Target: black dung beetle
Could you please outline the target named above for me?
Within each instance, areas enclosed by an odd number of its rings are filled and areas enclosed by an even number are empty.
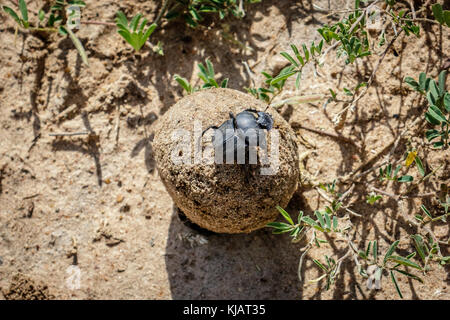
[[[231,112],[229,113],[230,119],[226,121],[219,126],[210,126],[203,131],[201,137],[209,130],[214,128],[215,134],[212,139],[213,145],[216,150],[221,147],[223,148],[223,163],[227,159],[226,155],[227,151],[226,145],[229,140],[234,139],[234,150],[228,150],[234,154],[234,159],[237,159],[237,151],[238,145],[245,145],[246,162],[247,160],[248,149],[250,145],[249,134],[256,134],[254,146],[260,146],[260,145],[265,137],[264,129],[271,130],[273,126],[273,117],[268,113],[251,109],[247,109],[235,115]],[[253,129],[253,132],[248,130]]]

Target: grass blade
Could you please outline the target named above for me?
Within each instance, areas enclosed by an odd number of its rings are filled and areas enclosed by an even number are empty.
[[[79,53],[81,57],[83,62],[88,66],[89,66],[87,55],[82,44],[70,28],[67,28],[66,31],[68,32],[69,36],[74,44]]]
[[[399,294],[400,298],[404,299],[403,298],[403,296],[401,292],[397,283],[397,281],[393,272],[394,271],[390,271],[390,274],[392,282],[393,282],[398,294]]]

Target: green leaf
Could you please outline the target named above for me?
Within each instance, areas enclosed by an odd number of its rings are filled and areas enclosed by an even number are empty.
[[[446,257],[442,257],[440,263],[442,264],[440,265],[445,265],[450,262],[450,256],[444,256]]]
[[[369,256],[372,243],[373,242],[369,241],[365,254],[366,258],[367,257]]]
[[[445,109],[449,114],[450,112],[450,93],[447,92],[444,97],[444,103]]]
[[[331,230],[331,222],[330,215],[327,213],[324,214],[325,221],[325,225],[327,229],[327,230]]]
[[[436,101],[439,99],[440,95],[439,89],[435,81],[433,80],[430,81],[430,86],[429,91],[431,94],[435,102]]]
[[[442,24],[444,23],[444,19],[442,6],[439,4],[434,4],[432,7],[432,9],[434,16],[439,23]]]
[[[140,19],[142,18],[142,14],[139,13],[135,16],[134,16],[130,23],[129,28],[133,31],[135,32]]]
[[[431,92],[432,91],[428,91],[426,95],[426,97],[430,105],[434,105],[436,103],[436,99],[433,96]],[[432,81],[434,80],[431,80],[428,82],[428,86]],[[428,89],[430,89],[429,87]]]
[[[423,166],[423,164],[421,160],[417,155],[415,158],[416,165],[418,170],[422,177],[426,176],[425,175],[425,170]]]
[[[404,175],[397,179],[398,182],[409,182],[413,181],[413,177],[408,175]]]
[[[353,96],[353,93],[349,89],[344,87],[343,89],[346,95],[349,96]]]
[[[447,121],[445,117],[441,111],[437,106],[433,105],[432,104],[429,108],[427,113],[431,115],[430,116],[441,123],[446,123]]]
[[[438,148],[440,148],[444,146],[444,142],[442,141],[440,141],[435,143],[434,142],[433,147]]]
[[[323,270],[326,272],[327,270],[325,266],[319,261],[315,259],[313,259],[313,262]]]
[[[297,71],[290,71],[286,73],[282,73],[282,71],[278,76],[271,80],[270,84],[273,85],[278,83],[287,79],[293,75],[296,74]]]
[[[419,84],[420,88],[422,91],[426,90],[425,86],[427,77],[426,76],[426,75],[423,71],[421,74],[420,72],[419,79]]]
[[[419,277],[413,274],[407,272],[407,271],[396,269],[395,271],[404,275],[408,277],[418,281],[422,283],[423,283],[423,280]]]
[[[419,83],[417,83],[414,79],[410,77],[406,77],[404,80],[407,84],[415,90],[418,91],[420,91],[420,87]]]
[[[308,216],[303,216],[302,219],[302,221],[309,225],[313,227],[318,226],[318,225],[315,220],[314,220]]]
[[[323,228],[325,229],[326,227],[324,219],[322,215],[319,211],[315,211],[314,213],[318,219],[320,224],[322,227]]]
[[[431,214],[427,208],[426,209],[425,205],[422,204],[421,207],[422,211],[431,219],[433,218]]]
[[[174,77],[174,78],[179,84],[187,93],[191,93],[192,92],[192,88],[187,79],[186,79],[175,74]]]
[[[292,64],[296,67],[300,67],[300,66],[296,60],[295,62],[295,59],[286,52],[281,52],[280,54],[285,58]]]
[[[72,31],[69,27],[65,30],[68,32],[69,36],[74,44],[79,53],[81,57],[83,62],[88,66],[89,66],[87,55],[81,42],[80,41]]]
[[[298,217],[298,224],[301,224],[302,220],[304,214],[303,211],[300,211]]]
[[[26,2],[23,0],[19,0],[18,2],[19,8],[21,12],[22,17],[24,21],[24,27],[27,28],[28,28],[28,12]]]
[[[397,177],[398,174],[401,168],[401,165],[398,165],[394,171],[392,178],[393,176],[394,178]],[[391,172],[390,165],[388,167],[388,173],[390,177]]]
[[[142,21],[138,31],[138,33],[142,33],[143,31],[143,30],[148,22],[148,21],[145,17]]]
[[[292,226],[288,224],[281,222],[271,222],[266,225],[266,227],[271,227],[276,229],[281,230],[284,232],[288,232],[288,231],[292,230]]]
[[[68,33],[65,27],[61,26],[59,26],[58,31],[59,34],[63,36],[67,36],[68,34]]]
[[[128,43],[134,47],[133,42],[133,38],[132,40],[131,35],[128,31],[122,30],[118,30],[118,32]]]
[[[377,260],[377,252],[378,254],[377,240],[374,240],[373,243],[373,247],[372,252],[375,263]]]
[[[424,249],[424,245],[422,237],[420,235],[416,234],[411,236],[412,237],[414,241],[415,247],[419,255],[424,263],[426,262],[426,257]]]
[[[443,14],[444,16],[444,20],[448,27],[450,27],[450,12],[449,10],[445,10]]]
[[[302,66],[306,65],[305,64],[305,63],[298,49],[295,45],[291,44],[291,48],[299,61]]]
[[[439,120],[434,117],[431,113],[427,112],[426,111],[425,117],[426,121],[434,125],[439,125],[442,123]]]
[[[427,140],[431,141],[436,138],[441,136],[441,134],[438,130],[432,129],[426,131],[426,136]]]
[[[403,298],[403,297],[401,292],[398,286],[397,281],[394,274],[392,270],[390,272],[391,279],[392,281],[393,282],[398,294],[399,294],[400,298],[404,299]]]
[[[301,77],[302,73],[300,72],[298,72],[296,79],[296,89],[298,90],[300,86]]]
[[[150,26],[145,33],[142,38],[141,47],[142,47],[150,36],[154,31],[156,29],[157,25],[153,23],[153,24],[150,25]]]
[[[336,93],[330,88],[329,90],[332,96],[333,100],[336,100]]]
[[[19,24],[21,24],[21,20],[20,19],[14,10],[7,6],[3,6],[3,10],[7,13]]]
[[[333,228],[336,232],[338,229],[338,218],[335,216],[333,216]]]
[[[227,78],[225,79],[221,82],[221,83],[220,87],[223,88],[227,88],[228,83],[229,79]]]
[[[361,251],[359,251],[358,254],[361,258],[366,260],[368,258],[365,252]]]
[[[119,24],[120,24],[126,27],[127,30],[128,28],[128,21],[125,15],[122,11],[118,11],[116,14],[116,23]]]
[[[445,92],[446,73],[446,72],[444,69],[439,75],[438,80],[438,85],[440,96],[442,96]]]
[[[292,219],[288,213],[281,207],[280,206],[276,206],[276,207],[278,210],[287,221],[292,225],[294,225],[294,223]]]
[[[214,78],[215,77],[215,73],[214,68],[212,62],[208,59],[206,59],[206,63],[208,75],[210,78]]]
[[[39,21],[43,22],[42,21],[44,20],[45,16],[45,12],[43,10],[39,10],[38,15]]]
[[[400,256],[396,256],[390,255],[392,256],[388,257],[388,260],[391,260],[405,266],[411,267],[421,270],[423,269],[417,264],[406,258]]]
[[[310,56],[309,52],[305,44],[302,44],[302,46],[305,56],[305,60],[307,61],[309,60],[309,56]]]
[[[386,263],[387,260],[392,254],[394,252],[400,241],[398,240],[396,240],[389,248],[385,255],[384,259],[384,263]]]

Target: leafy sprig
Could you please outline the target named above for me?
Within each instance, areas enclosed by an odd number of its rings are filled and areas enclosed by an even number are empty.
[[[117,11],[116,24],[118,29],[118,33],[138,52],[144,45],[157,26],[155,23],[152,24],[146,29],[148,22],[146,18],[142,19],[142,14],[138,14],[134,16],[130,22],[122,11]]]
[[[406,77],[405,81],[411,88],[425,96],[429,105],[426,113],[425,114],[425,118],[427,122],[434,126],[439,126],[439,129],[431,129],[426,131],[426,139],[431,142],[436,139],[440,138],[440,141],[434,143],[433,146],[437,148],[447,147],[450,143],[449,139],[450,131],[449,127],[450,125],[450,93],[445,89],[446,75],[446,71],[444,70],[439,74],[437,83],[434,79],[427,77],[425,73],[422,72],[419,76],[418,81],[410,77]]]
[[[220,84],[217,82],[213,64],[208,58],[205,62],[206,66],[201,63],[197,64],[200,71],[197,76],[205,83],[200,87],[194,87],[190,84],[188,80],[176,74],[174,78],[177,82],[186,92],[188,94],[204,89],[215,87],[216,88],[227,88],[229,79],[227,78],[221,81]]]

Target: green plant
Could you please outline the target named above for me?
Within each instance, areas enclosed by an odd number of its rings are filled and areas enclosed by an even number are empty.
[[[375,194],[377,193],[372,192],[365,198],[367,198],[366,202],[371,205],[372,205],[379,200],[382,199],[382,196]]]
[[[274,229],[273,234],[289,233],[293,242],[298,242],[306,232],[313,229],[313,236],[310,242],[302,251],[307,252],[314,243],[319,248],[321,243],[327,243],[327,241],[318,238],[316,232],[317,231],[325,233],[333,232],[338,233],[347,238],[349,248],[346,254],[337,260],[324,254],[325,264],[317,259],[312,260],[319,268],[323,274],[317,278],[309,281],[311,283],[315,283],[326,278],[326,284],[325,289],[327,290],[334,284],[336,279],[339,274],[342,263],[346,257],[352,255],[357,264],[360,275],[368,279],[370,274],[374,274],[373,278],[376,282],[380,282],[384,270],[387,271],[400,297],[403,297],[401,292],[398,286],[395,274],[398,273],[418,281],[423,282],[421,278],[405,270],[400,269],[401,266],[411,267],[421,271],[424,269],[420,265],[411,260],[416,255],[416,251],[404,257],[395,254],[395,250],[400,241],[395,241],[387,250],[382,261],[378,257],[378,245],[377,241],[370,241],[367,247],[364,251],[356,249],[356,245],[348,238],[348,230],[352,228],[349,226],[339,229],[339,220],[336,215],[330,214],[327,212],[314,211],[317,220],[305,215],[301,210],[296,224],[288,213],[281,207],[276,207],[287,222],[273,222],[266,225]],[[299,266],[299,276],[302,262],[303,264],[303,254]],[[365,263],[365,268],[358,260],[360,259]]]
[[[7,6],[3,6],[3,10],[11,16],[18,24],[27,29],[30,25],[29,26],[28,16],[28,12],[26,4],[27,3],[23,0],[19,0],[18,5],[19,3],[19,8],[21,13],[21,17],[19,17],[17,13],[11,8]]]
[[[434,16],[439,23],[443,25],[448,25],[446,26],[450,27],[450,11],[448,10],[443,10],[441,4],[437,3],[432,6],[432,9]]]
[[[18,26],[34,32],[57,32],[64,36],[69,36],[80,55],[84,63],[88,65],[87,55],[82,44],[71,29],[71,27],[67,25],[68,21],[66,14],[66,6],[72,6],[85,7],[85,1],[75,0],[64,1],[62,0],[56,0],[50,8],[50,12],[46,13],[41,9],[38,13],[38,22],[35,24],[30,23],[27,6],[25,0],[19,0],[18,4],[21,15],[21,18],[11,7],[4,6],[1,8],[7,13],[17,22]],[[47,20],[45,21],[47,14],[48,16]]]
[[[282,92],[287,79],[296,74],[296,88],[298,89],[300,86],[302,71],[303,68],[308,62],[313,61],[317,64],[319,63],[316,58],[316,54],[318,56],[322,53],[323,43],[321,40],[317,47],[313,41],[309,48],[304,44],[302,45],[303,55],[299,51],[298,47],[292,44],[291,48],[295,57],[286,52],[281,52],[281,55],[289,61],[291,65],[284,68],[281,71],[277,76],[272,76],[266,72],[262,72],[262,75],[266,78],[265,82],[266,86],[258,88],[247,88],[247,91],[256,97],[269,103],[272,102],[275,97]]]
[[[145,29],[148,23],[148,19],[144,18],[141,23],[142,14],[135,15],[129,23],[124,13],[118,10],[117,15],[116,22],[119,34],[138,52],[146,42],[157,26],[155,23],[151,24],[147,29]]]
[[[209,59],[206,59],[205,64],[206,62],[206,67],[201,63],[197,64],[200,71],[198,74],[199,77],[204,83],[202,87],[194,87],[190,85],[188,80],[178,75],[174,75],[174,78],[183,89],[189,94],[199,90],[213,87],[220,88],[226,88],[228,84],[228,78],[224,79],[220,84],[216,81],[216,77],[213,65]]]
[[[416,251],[404,257],[395,254],[395,251],[400,242],[399,240],[392,243],[385,253],[381,262],[378,256],[378,244],[376,240],[369,242],[365,251],[359,251],[358,254],[361,259],[367,264],[367,268],[360,272],[363,275],[368,276],[368,271],[372,268],[373,280],[380,282],[384,272],[388,273],[393,284],[399,296],[403,298],[402,292],[401,292],[397,282],[396,274],[400,274],[423,283],[423,281],[420,277],[409,272],[409,271],[400,269],[402,266],[416,269],[422,271],[423,269],[420,265],[411,260],[416,255]]]
[[[437,148],[447,147],[450,143],[449,139],[450,131],[449,127],[450,125],[450,93],[445,89],[446,71],[444,70],[439,75],[437,84],[433,79],[427,77],[425,73],[420,73],[418,81],[417,81],[410,77],[406,77],[405,81],[411,88],[425,96],[429,105],[426,113],[425,114],[425,118],[427,122],[434,126],[440,126],[439,130],[431,129],[426,131],[426,138],[430,142],[440,137],[440,141],[434,143],[433,146]]]
[[[397,166],[393,172],[392,169],[392,164],[388,164],[384,169],[382,168],[379,169],[379,177],[380,181],[388,180],[392,181],[405,182],[409,182],[413,181],[413,177],[409,175],[405,175],[398,177],[398,174],[402,166],[400,165]]]
[[[175,0],[172,6],[168,10],[167,14],[164,17],[170,20],[181,16],[190,27],[197,27],[204,19],[205,14],[215,13],[219,15],[220,19],[224,19],[228,15],[232,15],[239,18],[245,17],[244,3],[257,3],[262,1],[260,0],[188,0]]]

